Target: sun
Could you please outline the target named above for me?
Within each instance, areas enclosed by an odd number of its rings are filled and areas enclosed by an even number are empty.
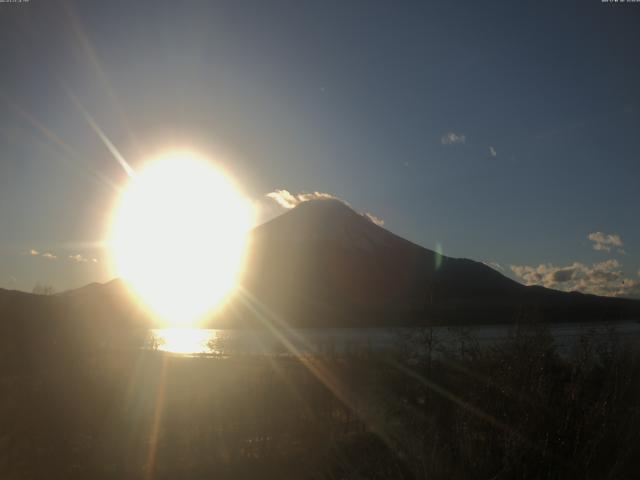
[[[228,176],[205,159],[191,153],[173,153],[153,160],[132,176],[120,195],[112,218],[110,240],[112,259],[116,272],[165,326],[178,327],[193,327],[218,306],[233,289],[242,270],[247,246],[247,235],[253,224],[253,212],[250,202],[245,199]]]

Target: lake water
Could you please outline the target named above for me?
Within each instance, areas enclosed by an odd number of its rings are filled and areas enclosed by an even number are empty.
[[[367,351],[383,351],[395,348],[418,330],[409,328],[314,328],[271,331],[267,330],[197,329],[172,329],[152,329],[152,341],[159,350],[177,354],[192,355],[200,354],[231,355],[241,354],[258,355],[340,353]],[[584,324],[568,323],[559,323],[550,325],[550,330],[559,348],[569,348],[584,334],[606,335],[608,331],[615,331],[623,342],[640,343],[640,321],[621,321],[619,322],[593,322]],[[499,341],[508,337],[514,330],[514,325],[482,325],[478,326],[446,327],[433,327],[433,333],[438,342],[445,344],[460,338],[461,333],[466,333],[476,338],[481,345]]]

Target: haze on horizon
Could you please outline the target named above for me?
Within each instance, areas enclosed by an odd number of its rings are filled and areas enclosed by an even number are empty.
[[[3,73],[0,83],[0,287],[30,291],[37,282],[63,290],[110,279],[104,233],[119,190],[129,177],[124,164],[135,170],[148,159],[179,146],[201,152],[228,171],[258,208],[260,223],[307,199],[337,197],[400,236],[450,256],[482,260],[523,283],[609,295],[640,296],[640,226],[637,221],[640,138],[640,66],[637,59],[639,7],[595,2],[536,2],[530,6],[508,2],[407,3],[402,7],[370,2],[192,2],[34,2],[0,5]]]

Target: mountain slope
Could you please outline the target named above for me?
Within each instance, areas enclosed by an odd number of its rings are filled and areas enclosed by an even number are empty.
[[[67,347],[85,348],[91,345],[117,345],[122,346],[140,339],[130,333],[144,331],[152,325],[152,321],[143,313],[120,280],[114,280],[104,284],[91,284],[76,290],[53,295],[41,295],[0,289],[0,338],[9,339],[9,345],[3,343],[3,348],[20,348],[27,358],[45,362],[48,354],[60,355],[63,351],[72,351]]]
[[[637,314],[638,302],[558,292],[538,287],[525,287],[480,262],[447,257],[412,243],[376,225],[341,202],[334,200],[316,200],[302,203],[287,213],[255,229],[252,234],[250,255],[242,283],[255,301],[278,313],[285,321],[298,326],[337,325],[392,325],[430,322],[514,322],[519,316],[535,314],[551,321],[614,318]],[[237,298],[218,320],[222,321],[233,312],[240,312],[229,322],[236,323],[252,316]]]
[[[211,327],[261,327],[265,321],[303,327],[322,326],[352,326],[514,322],[526,317],[535,317],[545,321],[612,320],[622,318],[640,318],[640,305],[638,301],[562,292],[519,284],[480,262],[447,257],[412,243],[376,225],[341,202],[334,200],[316,200],[302,203],[288,212],[256,228],[251,234],[249,252],[240,288],[208,322]],[[43,318],[61,321],[97,324],[144,325],[151,322],[119,279],[103,285],[92,284],[79,289],[48,297],[0,290],[0,318],[26,319]]]

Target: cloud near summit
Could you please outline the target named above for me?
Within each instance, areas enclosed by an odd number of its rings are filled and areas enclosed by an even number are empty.
[[[379,226],[384,226],[384,220],[370,213],[366,212],[367,213],[363,213],[363,215],[375,224]]]
[[[293,194],[286,190],[279,190],[278,189],[267,194],[266,196],[277,202],[282,207],[286,209],[291,209],[303,202],[313,200],[324,199],[326,200],[331,199],[338,200],[348,205],[350,205],[347,202],[329,193],[318,192]]]
[[[266,197],[271,199],[283,208],[287,209],[291,209],[303,202],[314,200],[336,200],[341,202],[348,206],[351,206],[348,202],[340,198],[329,193],[314,191],[316,192],[308,193],[304,192],[296,194],[292,194],[287,190],[281,189],[277,189],[272,192],[266,194]],[[379,226],[383,226],[385,222],[380,218],[369,212],[366,212],[361,214],[373,223]]]

